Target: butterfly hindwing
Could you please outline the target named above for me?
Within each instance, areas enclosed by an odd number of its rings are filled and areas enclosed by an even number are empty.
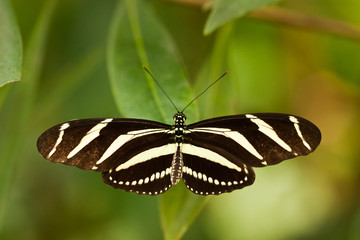
[[[136,164],[124,169],[118,170],[115,168],[103,173],[103,182],[115,188],[124,190],[130,192],[134,192],[140,194],[155,195],[163,193],[168,190],[171,186],[170,175],[171,163],[172,155],[168,154],[153,158],[150,160],[144,158],[144,162]]]
[[[255,179],[255,175],[252,168],[243,164],[231,165],[226,166],[206,159],[203,157],[195,156],[197,155],[184,154],[184,160],[183,179],[187,188],[196,194],[205,195],[216,195],[245,187],[251,185]]]

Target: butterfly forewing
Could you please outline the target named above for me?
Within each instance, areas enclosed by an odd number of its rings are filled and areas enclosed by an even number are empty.
[[[315,150],[321,139],[321,134],[318,128],[310,122],[302,118],[285,114],[268,113],[266,114],[250,114],[229,116],[211,119],[189,125],[190,132],[188,140],[190,144],[210,149],[224,156],[231,154],[238,157],[234,163],[239,164],[243,163],[251,166],[258,167],[276,164],[284,160],[298,156],[306,155]]]
[[[166,131],[170,128],[168,125],[150,121],[134,119],[92,119],[74,120],[57,125],[44,132],[39,138],[37,144],[39,152],[47,159],[53,162],[59,162],[64,164],[71,165],[87,170],[106,171],[114,167],[122,161],[126,161],[126,158],[119,159],[118,156],[128,156],[130,150],[137,149],[141,150],[148,147],[145,143],[148,144],[148,138],[157,139],[159,144],[167,143]],[[124,148],[125,145],[129,146]]]

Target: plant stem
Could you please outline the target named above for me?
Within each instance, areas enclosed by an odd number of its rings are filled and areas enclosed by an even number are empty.
[[[267,21],[287,25],[293,27],[301,28],[307,30],[319,31],[331,34],[337,35],[354,39],[360,40],[360,29],[356,27],[346,23],[339,21],[327,18],[316,16],[312,16],[300,13],[290,10],[278,7],[267,7],[251,12],[248,17]]]

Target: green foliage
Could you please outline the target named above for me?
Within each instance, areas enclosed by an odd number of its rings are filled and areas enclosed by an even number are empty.
[[[205,198],[207,197],[192,194],[188,189],[177,185],[174,189],[170,189],[168,193],[160,198],[160,210],[162,226],[164,237],[164,239],[181,239],[199,213],[202,209],[206,203],[211,197]]]
[[[39,21],[35,26],[25,54],[23,71],[24,75],[19,87],[13,86],[14,90],[13,94],[17,97],[12,96],[9,106],[5,106],[2,110],[3,115],[1,120],[0,129],[1,133],[0,138],[0,197],[0,229],[4,224],[4,219],[7,212],[7,207],[9,199],[9,194],[12,184],[13,172],[19,158],[23,156],[21,151],[19,151],[18,146],[24,146],[28,140],[28,123],[31,118],[32,105],[34,100],[34,95],[41,68],[44,52],[44,47],[46,44],[47,35],[49,28],[49,22],[57,0],[53,0],[45,4],[44,8],[39,17]]]
[[[9,82],[20,81],[21,72],[21,67],[22,51],[21,38],[17,26],[16,21],[11,8],[9,5],[8,0],[0,0],[0,36],[2,36],[0,39],[0,87]]]
[[[0,239],[133,239],[296,239],[358,239],[359,211],[360,207],[358,195],[360,170],[358,145],[359,140],[359,55],[360,49],[358,41],[293,28],[289,21],[286,28],[279,24],[243,17],[250,11],[277,2],[269,0],[245,1],[215,1],[209,15],[200,8],[166,1],[132,0],[106,1],[86,0],[74,1],[40,0],[32,1],[12,0],[10,5],[4,0],[0,0],[0,20],[0,43],[0,97]],[[192,194],[181,182],[163,195],[155,197],[137,195],[113,189],[103,184],[98,174],[47,162],[36,151],[36,139],[45,130],[53,125],[70,119],[92,117],[131,117],[151,119],[171,124],[175,109],[148,74],[142,68],[143,64],[149,69],[175,104],[180,110],[227,69],[230,73],[186,109],[189,123],[210,117],[251,112],[287,112],[302,116],[316,123],[325,137],[318,150],[306,158],[298,158],[270,168],[256,169],[257,179],[254,185],[243,190],[215,197],[203,197]],[[328,16],[358,24],[360,4],[353,0],[346,4],[335,0],[325,6],[321,0],[283,1],[283,6],[294,11]],[[216,31],[213,35],[203,36],[201,32],[210,33]],[[24,58],[21,57],[22,41],[24,46]],[[6,82],[20,79],[21,74],[21,81],[10,84]]]
[[[252,11],[259,8],[260,8],[277,2],[281,0],[215,0],[213,8],[205,26],[204,30],[204,34],[209,34],[222,25],[232,20],[239,18]]]
[[[170,123],[172,122],[172,118],[168,118],[174,114],[174,108],[155,83],[147,73],[138,67],[144,65],[151,70],[156,78],[160,80],[162,86],[174,102],[180,108],[185,106],[191,97],[191,92],[189,84],[187,83],[185,71],[181,65],[174,43],[164,28],[154,15],[149,7],[141,1],[134,1],[130,1],[120,2],[113,19],[112,28],[110,35],[110,41],[108,51],[108,62],[110,77],[112,88],[119,111],[127,117],[147,118]],[[196,117],[197,115],[195,111],[186,111],[191,115]],[[148,103],[145,112],[143,106],[138,103]],[[152,68],[153,65],[161,65],[161,69]]]
[[[110,79],[112,86],[112,90],[115,97],[118,108],[124,116],[131,117],[146,118],[171,123],[171,117],[174,112],[173,106],[169,105],[169,101],[158,88],[153,80],[144,71],[140,71],[139,66],[143,65],[151,69],[151,65],[155,65],[161,61],[162,70],[153,74],[161,80],[161,85],[171,97],[175,104],[180,107],[185,106],[191,97],[191,91],[186,79],[184,71],[179,61],[174,44],[163,27],[152,13],[152,10],[145,4],[140,1],[131,1],[121,2],[117,8],[110,37],[110,42],[108,52],[108,56]],[[196,214],[203,205],[204,199],[180,190],[173,193],[162,196],[160,202],[160,207],[165,239],[176,239],[181,237],[194,219]],[[187,114],[193,118],[197,116],[196,112],[187,108]],[[173,199],[180,199],[174,203],[180,205],[175,209]],[[140,103],[148,103],[146,110]]]

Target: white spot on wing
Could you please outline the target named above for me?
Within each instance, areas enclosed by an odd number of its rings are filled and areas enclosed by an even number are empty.
[[[247,116],[245,117],[252,119],[250,118],[256,119],[257,117],[253,115],[249,114],[244,115]]]
[[[61,125],[60,130],[64,130],[68,128],[70,125],[69,123],[65,123]]]
[[[293,116],[289,116],[290,121],[294,123],[299,123],[298,119],[297,118]]]
[[[204,173],[203,175],[203,180],[206,181],[207,181],[207,177]]]

